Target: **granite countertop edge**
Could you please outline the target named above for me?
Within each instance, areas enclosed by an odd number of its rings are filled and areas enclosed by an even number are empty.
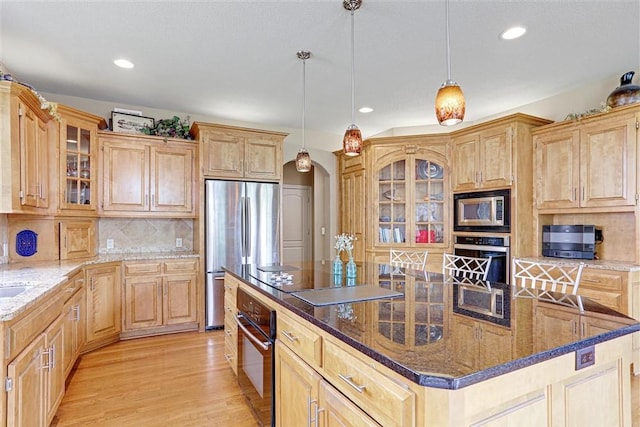
[[[198,254],[191,252],[125,252],[121,253],[101,254],[93,258],[63,261],[54,261],[26,262],[0,265],[0,287],[24,286],[29,287],[26,291],[12,298],[0,298],[0,321],[6,322],[11,320],[45,299],[77,272],[86,266],[135,260],[169,259],[192,258],[199,258]]]
[[[454,390],[459,389],[548,360],[600,343],[635,332],[640,331],[640,323],[562,346],[554,349],[538,353],[459,377],[455,377],[433,373],[429,374],[413,370],[348,336],[324,322],[310,315],[303,310],[288,302],[285,298],[288,294],[263,284],[250,276],[241,275],[230,269],[223,269],[244,283],[252,286],[262,294],[283,307],[357,350],[418,385],[435,388]]]

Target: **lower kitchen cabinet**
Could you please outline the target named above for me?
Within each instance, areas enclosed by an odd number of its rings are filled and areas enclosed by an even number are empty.
[[[87,313],[86,344],[83,350],[88,351],[119,340],[122,327],[121,322],[121,271],[120,262],[85,268]]]
[[[64,346],[64,318],[61,314],[48,328],[28,345],[7,367],[7,379],[5,386],[7,393],[7,426],[32,426],[36,427],[49,425],[64,394],[65,373],[62,354]]]
[[[65,304],[63,313],[64,321],[64,348],[62,362],[64,366],[65,375],[69,374],[86,340],[86,296],[84,287],[80,287]],[[82,273],[79,274],[82,278]]]
[[[535,308],[534,326],[536,339],[534,341],[535,351],[542,351],[557,347],[567,340],[574,340],[586,338],[606,332],[618,329],[626,325],[606,319],[582,315],[578,313],[576,309],[538,302]]]
[[[135,261],[128,261],[124,263],[124,325],[123,338],[146,335],[153,335],[180,330],[197,329],[197,302],[196,289],[198,266],[198,259],[178,260],[158,260],[145,262]]]
[[[457,349],[463,349],[462,353],[456,355],[456,359],[460,361],[460,368],[466,370],[478,370],[505,363],[513,359],[512,333],[510,329],[458,315],[451,314],[452,348]]]
[[[276,348],[276,426],[291,426],[313,425],[331,426],[379,426],[376,422],[333,387],[291,350],[277,341]]]
[[[224,321],[225,347],[224,356],[230,364],[235,374],[237,375],[238,365],[237,359],[238,337],[236,318],[237,308],[237,301],[236,296],[237,294],[238,282],[233,278],[229,274],[225,275],[224,288]]]

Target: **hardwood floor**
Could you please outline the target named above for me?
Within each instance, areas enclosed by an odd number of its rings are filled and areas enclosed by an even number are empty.
[[[249,407],[236,382],[236,378],[224,357],[224,331],[212,331],[203,333],[185,333],[123,341],[84,355],[72,377],[52,425],[57,427],[94,425],[99,426],[218,426],[253,427],[257,425]]]

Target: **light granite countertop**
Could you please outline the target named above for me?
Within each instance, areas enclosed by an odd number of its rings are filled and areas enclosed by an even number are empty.
[[[526,260],[540,262],[548,262],[560,265],[575,265],[581,263],[585,263],[585,268],[602,269],[631,272],[632,271],[640,271],[640,265],[631,262],[607,260],[597,260],[575,259],[564,258],[544,257],[522,257]]]
[[[7,264],[0,266],[0,288],[20,286],[27,287],[27,290],[13,297],[5,298],[0,298],[0,321],[8,321],[44,299],[52,293],[70,277],[85,266],[114,262],[139,260],[192,258],[200,256],[196,253],[188,252],[137,252],[131,253],[102,254],[92,259],[65,261],[57,261]]]

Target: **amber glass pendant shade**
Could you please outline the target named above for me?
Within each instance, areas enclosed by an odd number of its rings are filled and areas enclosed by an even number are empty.
[[[363,143],[360,129],[354,124],[351,124],[347,129],[344,136],[343,143],[343,150],[345,155],[350,156],[358,156],[361,152]]]
[[[439,124],[445,126],[449,126],[457,124],[464,120],[465,110],[465,99],[461,88],[453,81],[447,80],[438,91],[435,100],[435,112]]]
[[[305,148],[301,148],[297,154],[296,159],[296,170],[299,172],[310,172],[312,163],[310,156],[308,152]]]

